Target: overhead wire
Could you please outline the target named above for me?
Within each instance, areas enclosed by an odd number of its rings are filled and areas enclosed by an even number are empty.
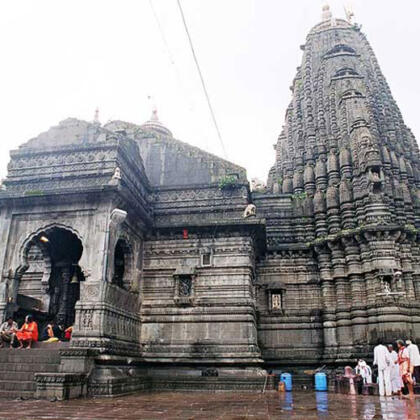
[[[164,32],[159,18],[153,4],[153,0],[149,0],[150,7],[152,11],[155,20],[161,36],[163,42],[168,54],[171,64],[175,66],[176,67],[175,61]]]
[[[227,160],[227,155],[224,143],[222,137],[215,115],[208,92],[201,69],[198,60],[191,37],[185,17],[182,6],[180,0],[177,0],[178,7],[182,18],[183,23],[188,39],[191,50],[196,66],[201,82],[201,83],[205,96],[211,116],[214,126],[216,130],[219,141],[221,145],[224,156]]]
[[[149,0],[149,4],[153,15],[163,43],[167,53],[170,62],[174,69],[181,89],[184,93],[184,99],[188,102],[187,105],[190,109],[191,112],[194,107],[192,103],[191,96],[184,84],[178,67],[176,63],[175,59],[168,42],[160,20],[155,8],[153,4],[153,0]]]

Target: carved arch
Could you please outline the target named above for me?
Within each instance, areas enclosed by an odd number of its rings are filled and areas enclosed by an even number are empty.
[[[341,95],[340,100],[340,101],[348,99],[360,98],[364,98],[365,96],[359,91],[355,89],[348,89]]]
[[[47,234],[51,230],[55,228],[66,230],[74,234],[81,243],[82,247],[84,242],[83,238],[79,231],[68,225],[61,223],[51,223],[39,228],[35,231],[28,235],[21,245],[19,249],[19,261],[21,262],[16,271],[18,271],[21,266],[21,270],[26,265],[27,259],[27,252],[29,251],[30,245],[34,243],[35,238],[43,232]],[[51,260],[45,246],[40,243],[36,243],[41,249],[43,253],[44,261],[47,257],[51,266]],[[79,265],[82,273],[86,278],[88,274],[87,270],[83,268],[79,260]]]
[[[48,237],[48,233],[54,229],[64,230],[74,235],[76,239],[80,242],[81,249],[83,250],[83,244],[80,233],[72,227],[59,223],[52,223],[41,227],[27,236],[23,241],[18,252],[19,265],[14,271],[14,275],[12,285],[12,291],[11,295],[12,301],[16,302],[18,295],[21,282],[23,277],[30,267],[31,263],[30,258],[30,251],[35,246],[41,251],[43,268],[42,273],[40,294],[41,310],[47,311],[49,307],[50,299],[48,291],[52,269],[52,259],[45,243],[36,239],[44,234]],[[82,266],[78,263],[81,276],[85,279],[85,273]]]
[[[338,69],[334,75],[334,78],[344,77],[353,76],[359,76],[359,74],[357,71],[350,67],[345,67]]]
[[[343,44],[339,44],[335,46],[324,55],[324,58],[329,58],[336,55],[340,55],[344,54],[349,55],[356,55],[356,51],[351,47],[347,45]]]

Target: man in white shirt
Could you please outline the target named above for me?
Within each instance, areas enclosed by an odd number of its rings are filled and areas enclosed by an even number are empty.
[[[409,354],[410,362],[410,368],[412,375],[415,379],[417,384],[419,384],[420,382],[420,355],[418,346],[415,344],[410,340],[406,340],[407,347],[406,348]]]
[[[374,360],[373,364],[378,366],[378,376],[379,392],[380,396],[391,396],[392,393],[391,390],[390,374],[391,370],[391,361],[390,354],[386,347],[382,344],[382,340],[378,340],[378,344],[374,347]]]
[[[0,329],[0,347],[3,347],[5,343],[10,343],[10,347],[13,347],[14,342],[15,338],[15,334],[18,329],[18,327],[17,323],[13,321],[13,320],[10,316],[5,322],[1,324]]]

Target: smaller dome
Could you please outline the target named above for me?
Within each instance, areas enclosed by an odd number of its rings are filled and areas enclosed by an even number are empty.
[[[147,131],[151,131],[165,136],[171,137],[173,136],[171,131],[162,124],[159,120],[157,113],[157,109],[155,107],[152,111],[152,113],[151,118],[140,126],[143,130]]]

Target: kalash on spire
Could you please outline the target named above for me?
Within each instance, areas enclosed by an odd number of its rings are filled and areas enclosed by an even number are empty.
[[[322,21],[309,32],[303,50],[303,59],[291,86],[293,97],[286,112],[284,128],[276,144],[276,162],[269,175],[268,188],[274,193],[290,194],[292,198],[295,223],[303,223],[303,232],[296,241],[314,249],[321,276],[320,281],[324,310],[324,340],[327,361],[330,352],[354,351],[354,346],[372,338],[374,334],[382,334],[390,338],[392,330],[420,330],[419,324],[414,322],[414,315],[419,316],[420,311],[416,302],[420,296],[420,250],[417,231],[420,226],[420,170],[418,145],[413,135],[405,123],[371,47],[358,25],[351,23],[352,11],[347,9],[347,19],[334,19],[328,5],[322,8]],[[360,322],[367,324],[366,328],[359,327]]]
[[[153,105],[150,119],[141,125],[140,127],[145,130],[153,131],[162,135],[172,137],[172,134],[170,130],[162,124],[160,120],[159,120],[157,108],[155,105]]]

